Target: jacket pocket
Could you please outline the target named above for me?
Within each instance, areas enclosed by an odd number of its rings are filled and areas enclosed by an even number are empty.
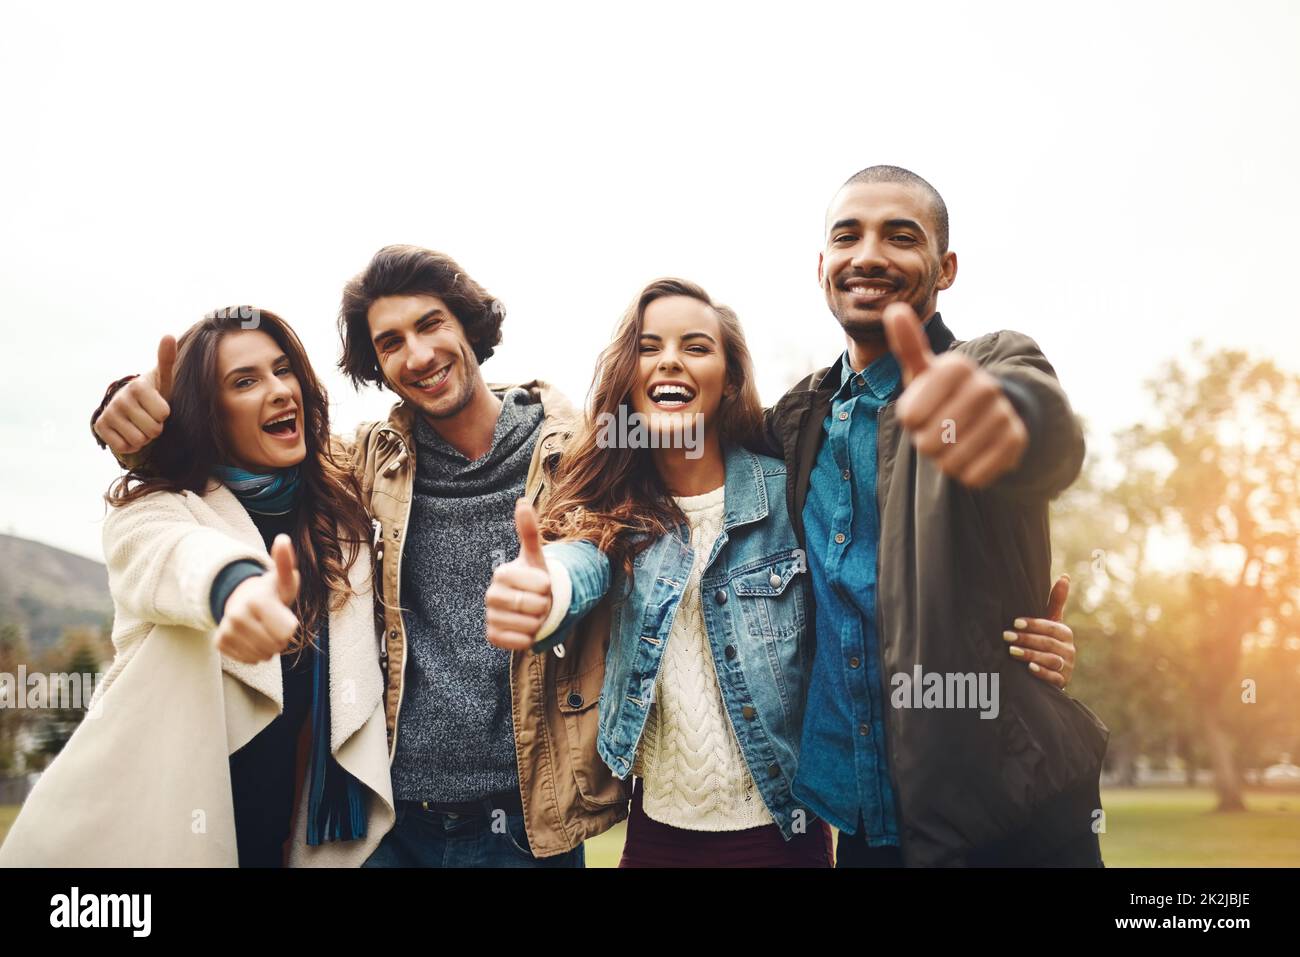
[[[786,639],[801,636],[806,622],[806,603],[803,586],[806,575],[806,564],[800,551],[783,553],[757,565],[745,568],[733,575],[731,585],[739,601],[746,629],[751,635]]]
[[[1044,782],[1042,777],[1045,755],[1017,710],[1007,709],[1004,704],[1004,713],[998,722],[1002,740],[1003,760],[999,773],[1000,787],[1010,805],[1008,809],[1018,814],[1030,811],[1040,802]]]
[[[627,800],[626,785],[614,776],[599,755],[597,748],[600,720],[599,704],[605,669],[602,663],[575,676],[557,675],[556,691],[568,758],[579,799],[589,810],[600,810]]]

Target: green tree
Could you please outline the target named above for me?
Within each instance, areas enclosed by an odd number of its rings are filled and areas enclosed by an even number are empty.
[[[1300,736],[1300,709],[1294,696],[1300,664],[1297,611],[1300,606],[1300,505],[1295,468],[1300,452],[1300,378],[1238,351],[1209,352],[1196,345],[1185,364],[1170,360],[1146,387],[1155,407],[1152,418],[1117,435],[1123,478],[1108,485],[1085,479],[1056,508],[1057,546],[1069,569],[1080,568],[1084,585],[1076,629],[1101,648],[1081,647],[1080,687],[1097,696],[1099,713],[1136,747],[1149,748],[1159,740],[1193,757],[1198,748],[1185,732],[1193,728],[1213,770],[1220,811],[1241,810],[1241,764],[1274,759],[1265,752]]]

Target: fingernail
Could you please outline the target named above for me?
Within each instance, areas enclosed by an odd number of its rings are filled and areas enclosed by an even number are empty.
[[[1028,627],[1027,620],[1022,618],[1018,618],[1013,623],[1013,627],[1019,630],[1027,630]]]
[[[1037,672],[1041,670],[1040,666],[1034,662],[1029,663],[1029,669],[1033,672]]]
[[[1009,647],[1009,652],[1012,656],[1019,657],[1025,657],[1025,650],[1017,646],[1013,645]]]
[[[1006,642],[1015,642],[1018,638],[1018,634],[1013,631],[1003,631],[1002,636]]]
[[[1071,580],[1069,574],[1067,573],[1063,573],[1061,577],[1066,581],[1068,582]]]

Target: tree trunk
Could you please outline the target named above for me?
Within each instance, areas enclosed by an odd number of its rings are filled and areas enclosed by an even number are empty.
[[[1245,810],[1240,779],[1236,769],[1229,735],[1224,731],[1215,712],[1211,708],[1204,711],[1204,724],[1208,751],[1214,775],[1214,784],[1218,799],[1217,812],[1233,812]]]

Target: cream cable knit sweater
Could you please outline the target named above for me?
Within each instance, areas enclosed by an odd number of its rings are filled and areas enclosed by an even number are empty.
[[[702,569],[722,528],[725,508],[723,487],[708,493],[675,499],[689,521],[694,562],[675,615],[663,656],[648,718],[633,770],[642,779],[644,809],[649,818],[678,828],[701,831],[734,831],[774,823],[749,773],[724,707],[706,632],[701,605],[700,582]]]

